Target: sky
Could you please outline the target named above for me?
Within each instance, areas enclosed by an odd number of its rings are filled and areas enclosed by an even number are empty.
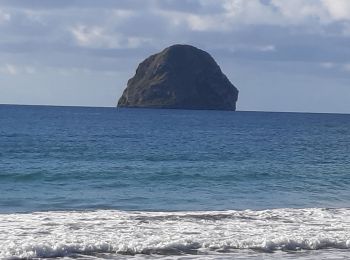
[[[0,104],[32,104],[90,106],[115,106],[129,78],[134,75],[138,64],[147,57],[173,44],[191,44],[210,53],[230,80],[240,90],[237,108],[242,111],[280,111],[350,113],[350,0],[75,0],[0,0]]]

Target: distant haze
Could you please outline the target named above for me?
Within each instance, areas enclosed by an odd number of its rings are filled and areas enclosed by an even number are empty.
[[[0,103],[96,106],[115,106],[129,78],[133,76],[138,63],[148,56],[176,43],[190,44],[205,50],[211,54],[231,81],[240,91],[237,110],[330,112],[350,113],[350,0],[154,0],[4,0],[0,0]]]

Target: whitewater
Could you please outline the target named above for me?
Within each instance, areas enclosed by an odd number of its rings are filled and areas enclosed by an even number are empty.
[[[135,255],[139,258],[156,258],[162,256],[176,258],[180,256],[201,259],[205,257],[209,259],[216,259],[228,257],[253,257],[256,252],[256,257],[275,257],[288,256],[292,251],[294,258],[298,254],[305,257],[305,252],[312,251],[306,257],[328,254],[332,249],[339,253],[349,253],[350,243],[350,209],[331,209],[310,208],[306,209],[277,209],[257,211],[250,210],[236,211],[178,212],[149,212],[139,211],[131,212],[115,210],[44,212],[4,214],[0,215],[0,259],[63,258],[82,258],[87,257],[126,258]],[[332,251],[332,256],[338,255]]]

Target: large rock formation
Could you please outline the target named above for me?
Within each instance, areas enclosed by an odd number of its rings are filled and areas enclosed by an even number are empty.
[[[168,108],[189,109],[232,110],[236,110],[236,103],[238,96],[238,90],[234,87],[223,73],[213,58],[206,52],[192,46],[186,45],[174,45],[165,49],[161,52],[151,56],[138,65],[135,76],[128,81],[127,86],[118,102],[118,107]]]

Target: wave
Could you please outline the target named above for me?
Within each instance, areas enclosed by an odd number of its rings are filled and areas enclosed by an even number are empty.
[[[107,253],[125,255],[150,254],[161,255],[206,254],[226,254],[242,250],[253,250],[257,252],[266,252],[335,249],[350,250],[350,209],[325,209],[311,208],[309,209],[278,209],[258,211],[249,210],[239,211],[181,212],[131,212],[112,210],[104,210],[80,212],[76,211],[54,212],[40,212],[20,214],[0,214],[0,259],[20,259],[43,258],[71,256],[77,254],[90,255]]]
[[[27,182],[39,180],[44,178],[45,176],[46,175],[42,172],[37,172],[33,173],[29,173],[25,174],[19,173],[0,173],[0,180],[5,181],[16,181]]]

